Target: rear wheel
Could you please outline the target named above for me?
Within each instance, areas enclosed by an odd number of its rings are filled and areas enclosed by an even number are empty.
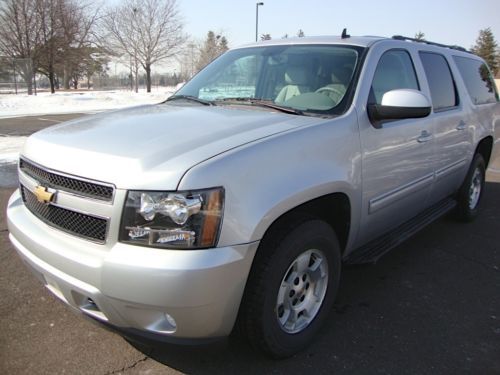
[[[272,234],[273,238],[263,241],[248,281],[240,317],[240,325],[252,346],[275,358],[282,358],[292,355],[309,344],[329,313],[337,291],[340,277],[340,249],[335,233],[329,225],[319,220],[309,220]]]
[[[473,221],[479,212],[479,207],[485,183],[485,163],[481,154],[476,154],[474,157],[467,175],[459,191],[457,199],[458,202],[457,213],[458,218],[463,221]]]

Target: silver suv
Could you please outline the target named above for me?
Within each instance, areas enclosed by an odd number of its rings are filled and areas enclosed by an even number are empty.
[[[461,220],[471,220],[477,215],[489,161],[499,159],[500,105],[494,82],[484,60],[457,47],[417,42],[407,38],[343,37],[300,38],[272,41],[235,48],[215,60],[164,103],[77,119],[36,133],[27,140],[19,161],[19,188],[8,201],[9,236],[20,255],[47,288],[69,306],[131,337],[146,336],[173,342],[209,341],[229,335],[236,324],[255,347],[274,357],[289,356],[309,343],[329,314],[338,288],[342,263],[365,263],[374,261],[427,224],[453,209]]]

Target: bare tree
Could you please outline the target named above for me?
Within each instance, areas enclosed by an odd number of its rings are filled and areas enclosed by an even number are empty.
[[[176,57],[177,62],[179,63],[180,69],[180,74],[183,80],[190,79],[197,71],[197,64],[200,59],[200,54],[202,49],[200,45],[192,40],[186,43],[185,47]]]
[[[82,61],[88,60],[89,56],[89,51],[94,47],[95,37],[94,31],[99,15],[100,7],[95,8],[92,2],[77,2],[74,0],[59,1],[59,12],[61,16],[60,24],[61,28],[63,46],[62,46],[64,58],[62,62],[63,84],[65,89],[69,89],[70,80],[78,69]]]
[[[129,56],[137,76],[138,64],[142,66],[146,73],[147,92],[151,91],[151,66],[178,54],[186,38],[183,33],[183,24],[177,7],[176,0],[126,0],[123,4],[115,7],[110,10],[105,20],[104,25],[112,45],[115,50],[121,51]]]
[[[4,55],[14,58],[27,59],[28,63],[21,66],[21,73],[27,85],[28,93],[31,96],[33,92],[33,76],[37,68],[37,48],[40,23],[37,14],[36,0],[3,0],[0,4],[0,52]]]
[[[50,82],[51,92],[54,93],[59,81],[58,76],[64,76],[64,85],[68,89],[70,77],[74,76],[73,72],[90,53],[93,39],[93,30],[100,10],[94,8],[91,0],[28,0],[0,0],[0,53],[16,59],[27,59],[32,62],[21,68],[21,73],[28,85],[28,94],[32,93],[32,78],[36,71],[47,76]]]
[[[55,93],[56,85],[58,89],[59,82],[56,79],[56,65],[60,62],[63,57],[64,45],[64,38],[62,34],[61,20],[63,16],[61,12],[62,7],[59,3],[65,0],[36,0],[36,6],[37,16],[40,22],[39,44],[37,47],[39,57],[38,62],[38,71],[47,76],[49,80],[50,84],[51,93]]]

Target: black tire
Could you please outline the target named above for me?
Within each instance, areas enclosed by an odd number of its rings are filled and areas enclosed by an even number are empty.
[[[336,235],[330,226],[321,220],[311,219],[305,221],[288,223],[264,238],[260,246],[248,280],[240,311],[239,322],[240,332],[244,334],[254,348],[273,358],[283,358],[291,356],[309,344],[329,314],[337,292],[340,278],[341,262],[340,249]],[[300,284],[287,283],[290,287],[297,289],[296,299],[291,303],[291,292],[282,292],[281,296],[287,299],[286,306],[292,310],[297,311],[307,305],[315,314],[298,313],[297,324],[300,328],[298,332],[291,332],[292,328],[279,321],[283,317],[284,303],[278,306],[279,298],[278,292],[283,289],[283,285],[289,277],[296,281],[300,277]],[[308,264],[306,273],[297,273],[291,268],[299,263],[303,265]],[[321,303],[309,297],[313,294],[325,294]],[[308,272],[315,267],[322,276],[318,277],[318,273]],[[310,259],[306,262],[298,263],[299,259]],[[326,276],[322,275],[326,264],[327,270]],[[311,277],[310,291],[308,277]],[[304,282],[301,281],[305,274]],[[326,291],[321,292],[326,287]],[[290,312],[287,316],[292,316]]]
[[[456,213],[457,218],[461,221],[468,222],[473,221],[477,216],[480,208],[480,204],[485,185],[485,162],[482,155],[478,153],[474,157],[471,163],[469,170],[463,183],[458,193],[457,198],[458,203]],[[479,191],[473,190],[479,188]]]

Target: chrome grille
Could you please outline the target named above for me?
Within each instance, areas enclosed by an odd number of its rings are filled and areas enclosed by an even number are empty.
[[[39,202],[34,194],[25,187],[21,185],[20,189],[23,201],[26,207],[37,217],[49,225],[71,234],[90,240],[101,243],[105,243],[106,237],[108,220],[84,214],[53,205],[49,205]]]
[[[112,186],[108,186],[71,177],[66,176],[48,171],[24,159],[20,159],[20,170],[44,186],[67,191],[72,193],[91,198],[106,201],[112,201],[113,197],[114,189]]]

